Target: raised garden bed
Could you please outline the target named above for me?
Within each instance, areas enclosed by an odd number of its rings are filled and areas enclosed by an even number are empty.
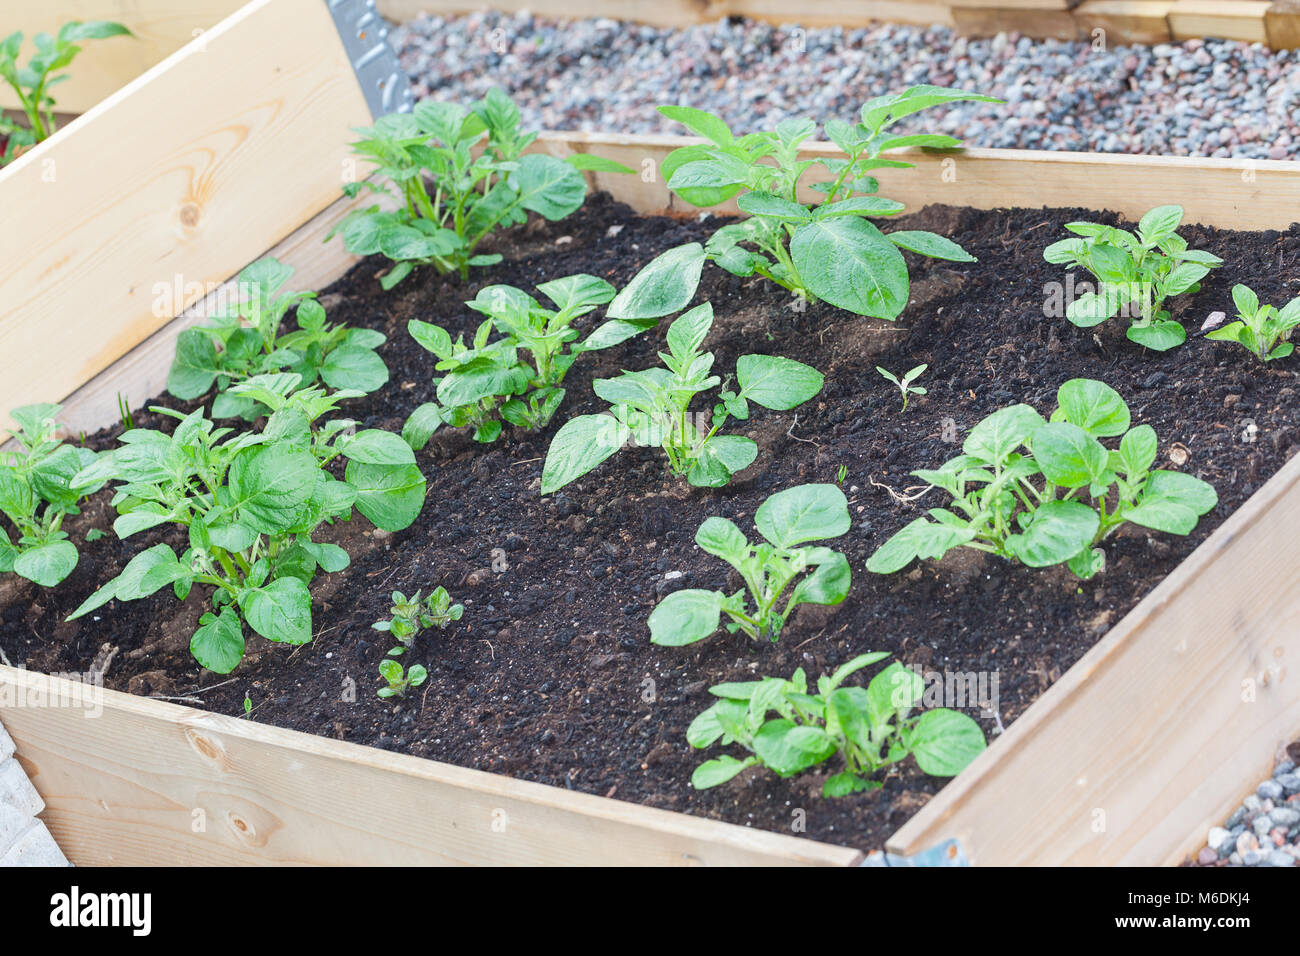
[[[1240,781],[1262,773],[1240,740],[1296,736],[1300,702],[1284,676],[1294,561],[1286,560],[1300,523],[1288,395],[1295,373],[1255,365],[1225,344],[1194,341],[1160,358],[1143,357],[1107,328],[1098,337],[1042,316],[1043,284],[1062,277],[1040,254],[1081,207],[1136,215],[1163,201],[1185,205],[1195,245],[1226,257],[1195,307],[1245,279],[1273,302],[1290,297],[1284,274],[1300,243],[1292,231],[1242,236],[1218,230],[1284,230],[1300,176],[1294,164],[1173,161],[973,151],[919,156],[917,169],[891,180],[889,193],[919,210],[917,219],[968,246],[981,264],[919,263],[910,308],[899,326],[853,319],[822,306],[792,311],[787,297],[711,270],[703,287],[719,314],[711,345],[725,362],[750,349],[808,360],[827,373],[828,390],[796,413],[757,413],[751,423],[763,454],[727,492],[693,491],[665,480],[657,459],[636,452],[544,500],[534,490],[547,435],[485,450],[452,433],[421,452],[431,488],[424,521],[391,537],[342,528],[354,566],[317,584],[317,638],[293,655],[259,644],[234,686],[199,677],[185,657],[175,604],[113,606],[80,627],[57,622],[130,554],[110,537],[87,546],[66,592],[12,593],[1,601],[0,648],[38,669],[85,669],[106,641],[118,647],[107,681],[137,692],[201,700],[220,715],[0,669],[3,717],[49,808],[47,822],[73,861],[852,862],[913,815],[889,845],[910,853],[956,835],[974,862],[1166,862],[1181,859],[1240,798]],[[1104,368],[1140,421],[1155,425],[1164,456],[1177,441],[1189,454],[1180,464],[1217,484],[1221,505],[1187,538],[1133,535],[1112,542],[1112,567],[1082,588],[1061,572],[1034,573],[993,559],[922,566],[913,579],[873,578],[861,568],[875,545],[917,513],[871,481],[904,491],[909,471],[947,458],[943,418],[965,429],[989,411],[1018,400],[1048,405],[1059,382]],[[709,683],[806,667],[813,675],[861,650],[888,650],[923,669],[998,673],[1004,735],[933,800],[934,782],[912,771],[890,779],[884,792],[831,801],[809,792],[814,778],[741,777],[718,790],[691,792],[684,729]],[[842,542],[856,578],[850,599],[836,610],[802,609],[780,644],[756,646],[723,636],[687,649],[650,648],[644,619],[674,570],[699,587],[724,586],[726,576],[689,545],[702,516],[725,513],[743,527],[767,493],[798,481],[833,481],[844,464],[855,526]],[[585,269],[621,285],[652,255],[701,233],[698,222],[640,218],[677,210],[661,182],[596,173],[589,178],[630,209],[595,199],[575,218],[510,235],[500,246],[506,261],[470,281],[535,282]],[[470,327],[464,289],[416,276],[390,294],[376,290],[377,263],[363,263],[331,293],[330,318],[386,331],[394,386],[357,404],[366,426],[395,427],[429,390],[429,356],[406,347],[399,329],[409,317],[435,317],[454,330]],[[155,336],[129,299],[108,301],[109,328],[88,328],[74,349],[121,359],[68,398],[66,417],[89,432],[113,422],[118,391],[137,404],[160,392],[178,323]],[[388,591],[442,584],[468,605],[463,621],[419,646],[431,680],[398,711],[369,697],[382,647],[368,625],[384,614]],[[337,246],[317,242],[343,209],[337,206],[279,246],[277,255],[300,266],[294,287],[324,287],[354,263]],[[682,139],[546,136],[540,149],[590,152],[651,169]],[[656,340],[646,336],[572,371],[565,415],[590,410],[589,379],[651,361]],[[930,361],[929,393],[899,415],[896,394],[870,370]],[[268,149],[256,190],[236,189],[239,204],[254,203],[297,169]],[[103,706],[95,721],[76,708],[27,706],[49,690]],[[3,191],[59,144],[57,137],[0,177]],[[315,131],[323,142],[362,119],[337,115]],[[286,7],[253,3],[226,31]],[[357,675],[357,704],[337,702],[345,678]],[[30,313],[4,326],[18,336],[38,327]],[[1251,707],[1240,706],[1243,677],[1258,690]],[[1241,442],[1244,416],[1255,420],[1257,441]],[[39,385],[44,398],[66,394],[53,379]],[[499,772],[487,774],[419,758],[426,756]],[[102,500],[80,520],[104,523]],[[193,810],[218,823],[196,832]],[[237,719],[247,693],[254,720]]]

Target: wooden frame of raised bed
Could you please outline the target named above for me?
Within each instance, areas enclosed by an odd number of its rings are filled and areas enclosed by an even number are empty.
[[[158,313],[154,283],[184,277],[174,313],[268,250],[297,268],[305,287],[322,288],[355,263],[339,244],[320,241],[348,204],[336,200],[352,126],[368,122],[368,112],[322,0],[255,0],[0,173],[0,258],[10,267],[0,279],[0,409],[25,401],[63,400],[73,430],[97,429],[116,420],[119,392],[138,402],[161,391],[177,333],[192,317]],[[854,864],[860,852],[563,790],[217,715],[0,666],[0,718],[17,743],[19,757],[47,805],[45,820],[70,859],[81,864],[313,863],[431,863]],[[890,850],[912,853],[957,836],[974,864],[1145,864],[1177,862],[1240,799],[1245,783],[1266,773],[1274,746],[1300,733],[1300,461],[1291,461],[890,841]],[[1163,201],[1184,204],[1188,220],[1238,229],[1287,228],[1300,201],[1300,163],[1176,159],[994,150],[916,154],[917,169],[890,178],[890,194],[916,209],[929,201],[986,208],[1049,205],[1114,209],[1132,217]],[[663,156],[686,139],[551,133],[539,138],[538,149],[601,154],[643,171],[639,177],[591,173],[592,184],[644,213],[682,213],[656,173]]]

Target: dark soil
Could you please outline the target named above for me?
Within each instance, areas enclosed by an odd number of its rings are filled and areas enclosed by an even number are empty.
[[[247,694],[255,720],[592,793],[784,832],[805,821],[809,837],[874,850],[943,785],[907,763],[877,792],[833,800],[820,797],[822,774],[785,780],[754,770],[713,791],[693,792],[689,774],[708,755],[689,749],[683,733],[716,682],[807,670],[813,677],[866,650],[886,650],[923,671],[996,674],[996,716],[980,717],[990,737],[1020,714],[1295,452],[1300,433],[1294,359],[1264,367],[1238,346],[1196,338],[1168,354],[1147,353],[1125,340],[1119,322],[1085,331],[1043,314],[1046,284],[1064,280],[1064,269],[1044,263],[1040,252],[1073,218],[1117,220],[1082,210],[975,210],[935,206],[905,219],[897,228],[931,228],[960,242],[980,263],[961,266],[913,257],[913,300],[898,324],[858,319],[820,304],[799,312],[781,289],[707,267],[701,291],[718,316],[709,343],[725,371],[746,351],[799,358],[827,374],[824,393],[793,413],[758,410],[741,429],[761,444],[757,462],[726,490],[696,490],[668,476],[658,452],[627,451],[551,499],[537,494],[542,463],[552,432],[569,415],[600,410],[590,380],[655,364],[664,328],[579,361],[568,376],[568,398],[551,429],[535,436],[510,430],[496,446],[476,445],[466,433],[443,431],[419,457],[430,482],[423,520],[399,534],[376,533],[363,518],[324,533],[354,555],[351,570],[319,579],[314,587],[316,639],[295,651],[250,635],[249,657],[230,679],[199,671],[187,644],[207,597],[196,592],[181,606],[170,595],[102,609],[93,620],[64,624],[66,614],[152,540],[183,540],[176,532],[119,543],[112,535],[85,546],[78,571],[52,592],[10,577],[0,583],[0,647],[14,663],[49,672],[82,671],[117,647],[105,680],[114,688],[177,698],[227,714],[240,714]],[[873,549],[942,494],[899,502],[920,489],[910,470],[936,466],[958,450],[951,441],[998,407],[1023,400],[1048,413],[1061,382],[1079,376],[1105,379],[1160,436],[1160,464],[1194,473],[1217,487],[1221,503],[1187,539],[1132,529],[1108,542],[1108,570],[1083,586],[1063,570],[1034,571],[969,551],[889,577],[870,576],[862,566]],[[621,286],[656,253],[708,234],[718,223],[642,217],[600,195],[567,222],[531,224],[498,245],[507,260],[460,285],[425,270],[384,294],[375,280],[384,263],[363,262],[324,296],[330,318],[387,332],[391,385],[346,409],[367,426],[399,429],[413,407],[432,398],[432,360],[404,332],[411,317],[471,331],[481,317],[462,305],[483,285],[505,281],[525,288],[562,275],[588,271]],[[753,511],[768,494],[801,482],[834,481],[843,465],[855,526],[835,545],[849,554],[856,581],[839,608],[802,607],[778,645],[722,634],[686,649],[652,647],[645,621],[656,600],[678,586],[729,587],[727,567],[693,547],[694,532],[707,515],[726,515],[751,532]],[[1175,315],[1194,331],[1211,310],[1232,311],[1230,288],[1241,280],[1279,306],[1297,294],[1300,227],[1287,232],[1239,233],[1192,227],[1183,235],[1227,260],[1194,299],[1175,302]],[[462,622],[421,636],[407,663],[424,663],[430,679],[404,702],[379,700],[377,667],[391,643],[369,625],[386,615],[391,590],[427,591],[440,583],[467,606]],[[925,361],[928,393],[900,414],[899,394],[873,367],[901,372]],[[71,527],[75,539],[110,520],[103,492]],[[90,439],[97,448],[112,445],[112,429]]]

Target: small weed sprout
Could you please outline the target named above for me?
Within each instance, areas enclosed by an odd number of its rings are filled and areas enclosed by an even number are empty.
[[[883,377],[897,386],[902,394],[903,403],[902,408],[903,413],[907,410],[910,395],[927,395],[927,388],[910,385],[928,368],[928,364],[922,364],[908,371],[901,379],[881,366],[876,366],[877,372]]]
[[[377,691],[379,698],[388,698],[396,696],[405,696],[408,689],[422,685],[427,679],[427,669],[417,663],[406,670],[398,661],[388,658],[379,663],[379,673],[388,684]]]
[[[388,652],[390,656],[399,656],[413,646],[416,637],[424,628],[435,627],[445,629],[450,623],[460,620],[465,610],[462,604],[452,604],[446,588],[438,586],[422,602],[419,590],[409,599],[399,591],[393,592],[389,619],[377,621],[372,627],[376,630],[390,634],[401,643]]]

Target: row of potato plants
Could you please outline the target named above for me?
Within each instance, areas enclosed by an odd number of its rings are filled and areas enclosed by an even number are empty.
[[[245,624],[269,640],[297,645],[312,639],[310,584],[318,571],[341,572],[350,562],[345,550],[314,538],[323,525],[360,513],[381,529],[400,531],[418,520],[427,486],[414,457],[440,428],[469,428],[480,443],[498,441],[505,427],[542,430],[564,405],[564,376],[585,352],[618,346],[671,316],[660,365],[592,383],[609,411],[565,420],[552,439],[542,471],[541,494],[551,494],[596,468],[630,442],[662,449],[669,473],[699,487],[722,488],[757,458],[753,440],[724,432],[727,422],[748,419],[752,405],[790,411],[818,395],[825,381],[818,369],[778,355],[746,354],[723,377],[705,345],[714,321],[710,303],[692,304],[708,261],[738,276],[761,275],[800,296],[860,315],[894,320],[908,302],[908,267],[901,250],[962,263],[975,260],[953,241],[924,231],[883,231],[870,220],[902,212],[902,204],[880,197],[874,171],[911,165],[882,154],[906,146],[956,147],[951,136],[890,134],[894,122],[932,106],[990,97],[928,85],[867,101],[855,123],[830,120],[824,130],[845,157],[801,160],[800,146],[817,131],[811,120],[737,137],[713,115],[675,105],[660,109],[705,140],[673,152],[663,164],[669,188],[688,203],[707,208],[734,198],[747,217],[653,259],[621,290],[592,275],[561,276],[536,287],[550,306],[512,285],[488,285],[465,304],[485,317],[469,341],[427,321],[410,320],[408,334],[435,357],[435,399],[412,410],[400,436],[338,416],[339,405],[387,385],[380,332],[330,324],[314,292],[284,292],[293,270],[267,258],[240,273],[241,302],[181,336],[167,389],[181,401],[211,396],[210,413],[155,410],[178,421],[172,433],[129,427],[115,449],[97,454],[56,438],[57,406],[30,406],[13,412],[19,449],[0,463],[0,508],[19,533],[14,543],[0,530],[0,567],[51,587],[72,573],[78,554],[60,525],[87,495],[113,483],[114,531],[123,539],[158,526],[187,529],[183,551],[162,542],[139,553],[71,616],[170,589],[182,600],[195,585],[211,588],[213,610],[199,620],[190,648],[204,668],[228,674],[243,658]],[[1218,502],[1213,487],[1184,473],[1155,469],[1158,436],[1103,382],[1079,378],[1062,384],[1050,415],[1022,403],[992,413],[970,431],[957,458],[914,474],[952,497],[880,544],[865,568],[886,575],[959,547],[979,549],[1034,568],[1063,564],[1082,579],[1104,571],[1103,541],[1125,522],[1184,536]],[[525,151],[537,134],[520,132],[520,112],[495,89],[472,106],[427,102],[363,129],[355,150],[378,166],[376,177],[345,190],[384,192],[389,202],[352,212],[338,228],[350,252],[387,256],[386,290],[424,266],[458,279],[502,257],[477,251],[484,238],[535,213],[553,221],[575,212],[586,198],[584,171],[631,172],[617,163],[583,155],[564,160]],[[750,756],[709,759],[692,776],[696,788],[714,786],[755,764],[787,777],[839,756],[842,769],[826,778],[823,792],[834,797],[880,786],[880,772],[911,755],[926,774],[955,775],[984,748],[984,736],[972,718],[943,708],[918,711],[921,676],[895,661],[861,687],[844,682],[889,655],[868,652],[810,683],[805,674],[711,687],[716,700],[688,728],[691,746],[737,745]],[[733,594],[690,588],[666,596],[648,617],[651,642],[676,647],[726,631],[777,642],[800,603],[838,605],[851,591],[850,561],[827,543],[850,529],[847,501],[836,484],[804,484],[772,494],[755,513],[756,543],[725,517],[709,517],[696,532],[697,546],[733,567],[745,584]],[[1150,349],[1178,344],[1163,300],[1191,291],[1221,261],[1177,237],[1182,210],[1166,205],[1145,215],[1136,232],[1087,223],[1069,224],[1074,237],[1047,247],[1046,259],[1091,270],[1099,289],[1072,304],[1068,318],[1082,326],[1132,312],[1129,338]],[[425,668],[398,661],[427,627],[445,628],[465,612],[442,587],[425,598],[394,593],[390,617],[374,625],[398,641],[381,666],[381,697],[400,695],[427,679]],[[1239,320],[1217,331],[1267,360],[1288,355],[1300,305],[1262,306],[1239,285]],[[923,365],[899,378],[881,369],[908,401]],[[801,184],[814,169],[816,202],[801,201]],[[703,425],[691,406],[706,394],[713,408]],[[604,306],[603,323],[581,321]],[[341,479],[328,466],[345,461]]]

